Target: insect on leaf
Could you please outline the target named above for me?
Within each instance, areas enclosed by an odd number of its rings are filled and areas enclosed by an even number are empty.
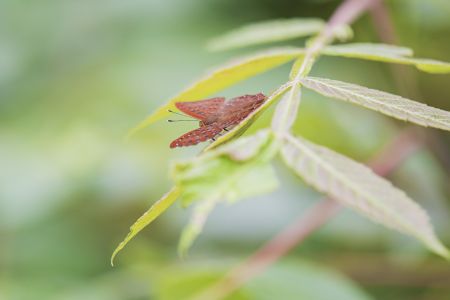
[[[450,257],[449,251],[441,243],[435,235],[428,216],[425,211],[402,191],[393,186],[390,182],[377,175],[369,168],[329,149],[315,144],[302,138],[297,138],[287,134],[285,143],[282,147],[282,156],[288,166],[306,182],[319,191],[324,193],[340,203],[353,209],[357,212],[371,220],[419,239],[432,251],[446,258]]]
[[[357,85],[329,79],[313,77],[307,77],[301,80],[302,84],[306,87],[314,90],[323,95],[357,104],[393,117],[427,127],[427,126],[450,131],[450,112],[428,106],[424,104],[395,95],[388,93],[364,87]]]
[[[194,145],[215,137],[223,131],[226,131],[237,125],[265,102],[266,98],[262,93],[254,95],[245,95],[233,98],[225,102],[222,98],[218,98],[193,102],[186,102],[176,103],[176,106],[182,111],[200,120],[200,128],[191,131],[174,140],[170,145],[170,148]],[[220,103],[217,99],[223,100]]]
[[[179,110],[188,115],[192,117],[202,121],[206,121],[210,118],[214,116],[218,115],[223,106],[225,99],[223,96],[214,98],[192,102],[178,102],[174,104]]]
[[[218,137],[215,142],[209,145],[205,150],[206,151],[217,147],[243,134],[245,131],[259,116],[262,113],[272,104],[278,100],[286,91],[293,83],[289,82],[279,87],[275,92],[270,95],[264,103],[251,113],[247,117],[234,127],[228,132],[223,135]]]
[[[130,131],[129,136],[163,118],[169,114],[168,110],[175,110],[175,103],[179,102],[194,101],[204,99],[215,93],[224,89],[238,82],[264,72],[288,62],[303,54],[303,49],[293,48],[277,48],[259,52],[253,55],[238,59],[236,59],[229,63],[217,68],[201,79],[196,82],[173,98],[166,104],[160,107],[143,121]]]

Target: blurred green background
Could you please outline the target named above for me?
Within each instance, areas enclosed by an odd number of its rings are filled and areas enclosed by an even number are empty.
[[[154,109],[211,68],[237,55],[251,52],[258,48],[220,53],[208,53],[204,46],[208,39],[242,24],[260,20],[289,17],[329,17],[340,1],[236,0],[33,0],[0,0],[0,299],[185,299],[188,294],[200,289],[248,256],[321,197],[294,177],[280,164],[275,165],[283,185],[277,192],[215,209],[209,220],[206,229],[184,260],[176,255],[177,240],[190,212],[176,205],[136,238],[118,257],[114,269],[108,264],[112,251],[128,231],[128,227],[171,186],[168,168],[172,160],[195,155],[203,146],[171,150],[167,147],[171,140],[191,128],[190,124],[169,124],[163,121],[143,131],[127,144],[123,139],[127,131]],[[450,264],[428,252],[416,241],[372,223],[344,209],[337,217],[261,276],[257,277],[231,298],[238,299],[450,299]],[[306,91],[295,132],[364,162],[375,154],[407,124]],[[411,156],[389,178],[427,209],[441,239],[450,246],[450,190],[449,186],[450,134],[427,128],[423,133],[435,142]],[[380,63],[334,58],[321,58],[312,74],[361,84],[407,96],[439,108],[450,110],[450,76],[424,74],[412,68],[402,66],[401,88],[394,78],[391,67]],[[450,61],[450,2],[446,0],[398,0],[387,2],[399,43],[414,49],[417,56]],[[225,96],[272,91],[287,78],[290,66],[285,66],[241,83],[219,94]],[[366,15],[354,24],[355,41],[379,42],[371,18]],[[251,130],[267,125],[271,118],[268,110]],[[288,44],[302,46],[305,40],[297,40]]]

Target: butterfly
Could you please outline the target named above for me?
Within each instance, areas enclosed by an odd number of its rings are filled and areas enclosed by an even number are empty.
[[[182,135],[169,144],[171,148],[195,145],[208,140],[213,139],[224,130],[226,131],[239,123],[264,103],[267,98],[261,93],[254,95],[245,95],[234,98],[227,101],[223,97],[219,97],[192,102],[176,102],[175,105],[179,110],[187,115],[199,120],[199,127]]]

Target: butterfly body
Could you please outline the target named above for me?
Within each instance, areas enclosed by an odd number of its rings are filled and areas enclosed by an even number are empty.
[[[222,97],[214,98],[192,102],[178,102],[174,104],[180,111],[194,118],[199,120],[199,128],[190,131],[176,139],[170,144],[171,148],[195,145],[206,140],[212,139],[221,133],[221,132],[238,124],[265,102],[266,98],[262,93],[254,95],[246,95],[234,98],[227,101]]]

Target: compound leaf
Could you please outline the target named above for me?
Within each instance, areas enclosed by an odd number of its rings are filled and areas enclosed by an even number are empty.
[[[306,77],[301,80],[302,84],[306,87],[310,88],[323,95],[357,104],[380,112],[393,117],[427,127],[427,126],[450,131],[450,112],[428,106],[424,104],[395,95],[389,93],[367,88],[357,85],[329,79],[312,77]]]
[[[393,186],[390,182],[377,175],[369,168],[329,149],[315,144],[302,138],[296,138],[291,135],[286,135],[285,143],[282,147],[282,155],[286,163],[306,182],[340,203],[353,209],[362,215],[376,222],[401,232],[415,237],[421,241],[432,251],[446,258],[450,257],[449,251],[441,243],[435,235],[428,216],[425,211],[402,191]]]

